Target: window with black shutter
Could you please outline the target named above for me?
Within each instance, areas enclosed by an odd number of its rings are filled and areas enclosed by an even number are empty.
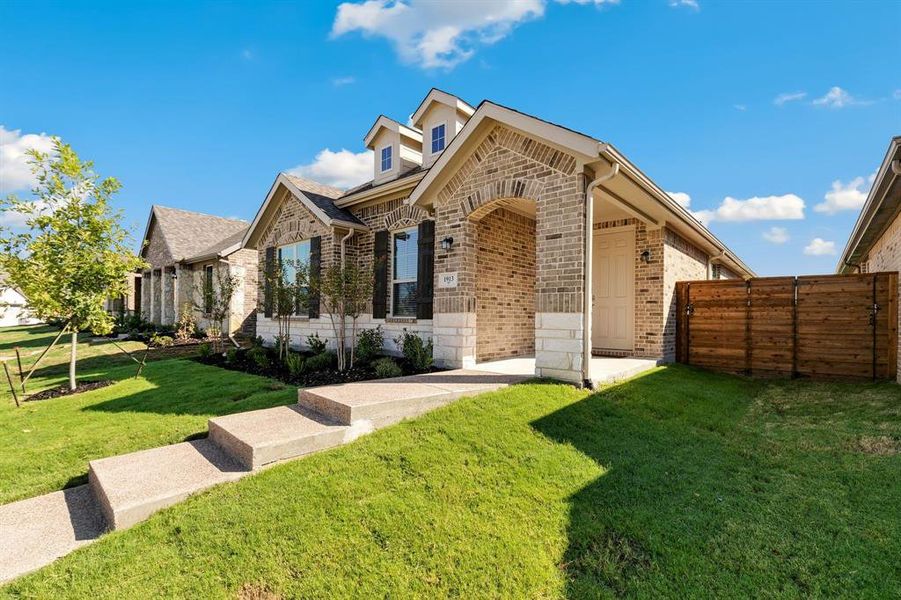
[[[382,319],[386,317],[387,311],[387,295],[388,277],[387,278],[389,231],[377,231],[374,236],[374,273],[373,306],[373,318]]]
[[[419,223],[418,234],[417,297],[416,317],[420,319],[431,319],[433,315],[434,254],[434,221],[429,220]]]
[[[268,318],[272,318],[273,307],[273,303],[271,285],[271,275],[274,271],[275,267],[276,247],[267,247],[265,251],[265,262],[266,276],[264,280],[264,297],[263,302],[264,312],[264,316]]]
[[[321,237],[317,236],[310,239],[309,272],[310,281],[318,281],[321,276]],[[312,319],[320,317],[320,297],[317,291],[311,291],[309,298],[308,316]]]

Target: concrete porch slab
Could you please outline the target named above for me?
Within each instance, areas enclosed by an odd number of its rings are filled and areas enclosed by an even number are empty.
[[[84,485],[0,506],[0,574],[0,582],[6,581],[37,569],[98,538],[104,530],[104,520],[88,486]]]
[[[652,359],[627,358],[593,357],[591,361],[591,376],[594,387],[615,383],[632,377],[662,364],[662,360]]]
[[[124,529],[144,520],[159,510],[182,501],[191,495],[216,485],[241,478],[251,472],[208,439],[202,439],[93,461],[89,462],[89,484],[98,502],[108,527],[112,529]]]
[[[267,464],[298,457],[344,443],[348,427],[333,422],[296,405],[277,407],[241,413],[210,419],[208,425],[210,439],[248,469],[258,469]]]
[[[327,416],[347,425],[367,420],[374,427],[380,427],[410,417],[416,416],[462,397],[499,389],[524,380],[531,376],[496,373],[480,370],[459,369],[450,371],[371,381],[336,385],[300,390],[298,401],[300,406]]]

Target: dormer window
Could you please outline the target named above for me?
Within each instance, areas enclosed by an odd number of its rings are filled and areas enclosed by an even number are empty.
[[[431,149],[432,155],[442,151],[445,147],[446,139],[446,124],[440,124],[440,125],[433,127],[431,131]]]
[[[388,145],[390,146],[383,147],[380,152],[380,168],[381,172],[385,172],[391,170],[392,166],[392,146]]]

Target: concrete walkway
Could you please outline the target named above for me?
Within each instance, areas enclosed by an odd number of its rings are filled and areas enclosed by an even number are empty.
[[[414,417],[457,399],[497,389],[531,378],[531,373],[499,373],[483,370],[460,370],[299,390],[298,404],[241,413],[210,419],[208,438],[91,461],[89,465],[89,484],[0,507],[0,583],[41,567],[98,538],[106,530],[127,528],[192,495],[222,483],[237,480],[264,467],[352,441],[362,435],[406,418]]]

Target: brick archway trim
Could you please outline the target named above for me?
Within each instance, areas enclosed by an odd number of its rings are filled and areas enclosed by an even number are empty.
[[[544,185],[541,181],[512,178],[489,183],[477,190],[460,203],[464,217],[478,221],[499,206],[508,206],[515,209],[516,200],[528,200],[536,202],[540,200]]]

